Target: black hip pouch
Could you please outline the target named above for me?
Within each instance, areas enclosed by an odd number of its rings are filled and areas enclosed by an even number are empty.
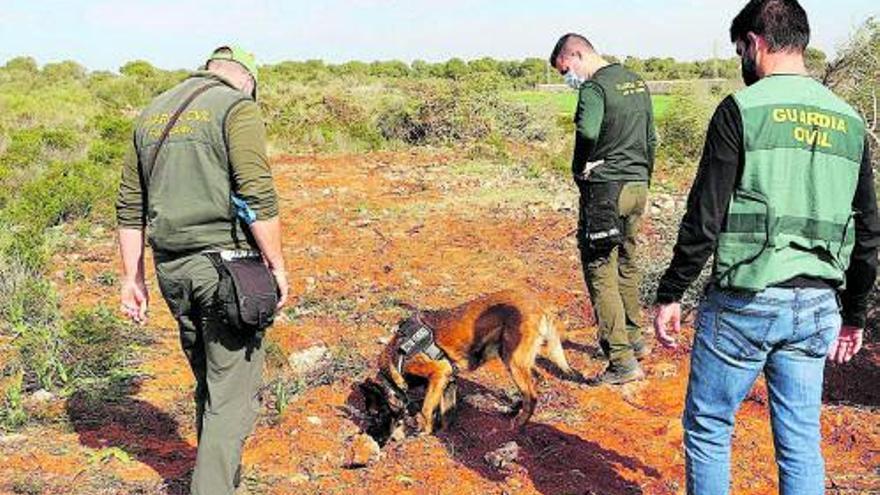
[[[258,253],[247,251],[222,251],[205,253],[218,271],[219,281],[215,297],[216,309],[222,322],[230,328],[239,333],[248,334],[265,329],[273,324],[279,297],[279,291],[274,277]]]
[[[619,199],[623,184],[619,182],[602,182],[594,183],[579,184],[581,193],[580,200],[579,237],[578,241],[580,246],[598,254],[611,251],[615,247],[620,246],[624,242],[623,224],[619,212]]]

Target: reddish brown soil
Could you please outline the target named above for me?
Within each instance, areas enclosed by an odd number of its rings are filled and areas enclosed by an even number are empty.
[[[291,307],[310,308],[310,312],[278,323],[268,334],[283,356],[266,377],[284,376],[283,357],[316,344],[355,352],[372,363],[390,326],[403,314],[394,299],[426,307],[449,307],[474,296],[518,283],[532,284],[563,311],[568,321],[567,352],[571,364],[588,375],[600,372],[604,365],[593,357],[595,337],[572,236],[576,213],[549,206],[557,195],[573,195],[551,179],[529,179],[494,168],[485,174],[454,167],[465,158],[431,153],[278,157],[275,168],[285,231],[285,252],[292,284]],[[508,431],[509,417],[461,402],[456,420],[448,431],[387,446],[381,463],[358,471],[343,468],[348,438],[360,431],[349,410],[362,405],[350,376],[296,395],[282,416],[267,409],[245,451],[245,493],[294,494],[682,494],[684,470],[680,418],[688,371],[687,352],[658,351],[645,362],[648,380],[616,388],[592,388],[555,377],[549,367],[539,370],[541,400],[532,423],[520,435]],[[142,331],[155,341],[139,354],[145,375],[125,400],[84,411],[71,404],[51,404],[43,414],[56,422],[27,428],[21,437],[0,442],[0,493],[185,493],[185,477],[193,464],[195,439],[190,419],[192,379],[177,342],[175,326],[152,282],[152,320]],[[823,427],[830,493],[880,493],[880,346],[872,343],[853,365],[830,369]],[[759,382],[738,415],[733,458],[734,493],[775,494],[775,469],[764,387]],[[68,309],[100,302],[117,306],[116,289],[93,282],[97,276],[119,266],[110,232],[97,234],[103,241],[73,257],[59,257],[60,271],[54,275]],[[507,404],[512,386],[500,364],[492,363],[461,380],[462,394],[482,394]],[[485,463],[483,455],[513,439],[522,448],[518,460],[500,471]],[[66,284],[63,269],[79,265],[85,281]],[[650,242],[654,231],[649,223],[644,230]]]

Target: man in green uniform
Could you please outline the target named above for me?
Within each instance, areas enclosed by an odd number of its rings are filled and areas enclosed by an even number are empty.
[[[656,142],[651,98],[646,84],[640,77],[616,63],[609,63],[597,53],[590,42],[581,35],[570,33],[560,38],[550,57],[550,63],[580,95],[575,115],[576,133],[572,172],[580,193],[578,241],[585,278],[598,324],[600,347],[609,360],[609,367],[596,379],[597,383],[620,384],[639,379],[644,376],[638,361],[649,353],[641,332],[639,292],[640,275],[636,260],[637,233],[646,207],[648,184],[652,175]]]
[[[136,121],[131,150],[125,161],[117,202],[120,247],[124,271],[121,296],[123,313],[139,324],[146,322],[148,297],[144,279],[144,242],[146,237],[153,250],[160,289],[179,326],[182,347],[196,378],[198,452],[191,487],[192,493],[204,495],[232,494],[240,478],[240,460],[244,441],[252,431],[259,409],[258,395],[265,352],[261,331],[246,337],[227,328],[216,313],[214,301],[219,275],[205,251],[243,249],[260,252],[275,278],[281,293],[278,309],[284,304],[288,289],[281,247],[281,234],[276,195],[266,154],[265,131],[255,98],[257,67],[253,56],[236,47],[220,47],[212,53],[204,68],[153,100]],[[167,127],[180,108],[184,108],[173,127]]]
[[[713,278],[697,317],[683,422],[688,494],[723,495],[729,493],[731,445],[736,411],[760,374],[765,374],[781,495],[818,495],[824,493],[825,482],[821,443],[820,414],[826,358],[843,364],[861,348],[868,298],[876,279],[880,226],[865,124],[856,110],[808,75],[803,56],[811,35],[807,15],[796,0],[751,0],[733,21],[729,34],[742,60],[742,76],[748,87],[721,101],[709,125],[703,153],[671,263],[657,288],[656,338],[665,346],[676,346],[672,333],[680,329],[680,301],[685,290],[696,279],[708,258],[714,254]]]

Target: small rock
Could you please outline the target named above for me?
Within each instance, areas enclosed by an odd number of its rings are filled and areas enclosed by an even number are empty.
[[[311,480],[309,476],[300,472],[289,477],[289,481],[294,485],[299,485],[311,482]]]
[[[513,411],[511,407],[502,403],[497,399],[491,395],[479,393],[474,393],[465,396],[463,400],[469,405],[483,412],[496,412],[502,414],[509,414]]]
[[[313,425],[318,426],[322,425],[322,421],[319,417],[313,416],[309,416],[306,421]]]
[[[366,227],[372,224],[372,221],[369,219],[359,219],[361,220],[356,220],[349,223],[350,226],[358,228]]]
[[[517,460],[520,453],[520,447],[514,440],[505,444],[497,450],[485,454],[484,459],[489,465],[497,469],[503,469],[509,464]]]
[[[28,438],[22,434],[10,434],[8,435],[0,436],[0,445],[13,445],[25,442]]]
[[[386,336],[381,336],[375,341],[379,344],[383,345],[387,345],[390,341],[390,337]]]
[[[54,394],[44,389],[39,389],[30,396],[32,400],[37,403],[43,403],[51,401],[55,398]]]
[[[408,476],[404,475],[400,475],[397,477],[397,481],[404,485],[408,487],[413,485],[416,481],[414,479]]]
[[[288,358],[288,362],[294,372],[301,375],[306,374],[314,370],[330,357],[330,351],[325,345],[316,345],[302,351],[291,354]]]
[[[654,374],[661,378],[667,378],[675,376],[678,374],[678,370],[677,366],[673,363],[661,363],[654,366]]]
[[[381,457],[381,449],[374,439],[368,435],[364,434],[360,434],[353,438],[349,446],[345,467],[352,469],[366,467],[376,461]]]

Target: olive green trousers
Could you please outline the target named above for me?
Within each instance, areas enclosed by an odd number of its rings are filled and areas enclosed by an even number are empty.
[[[644,346],[644,339],[641,332],[641,312],[639,296],[640,272],[636,259],[637,249],[637,237],[646,206],[648,187],[646,183],[635,182],[623,184],[618,201],[618,210],[623,238],[623,243],[609,250],[597,251],[591,248],[586,240],[583,213],[578,231],[578,241],[584,275],[599,330],[599,345],[613,367],[630,369],[638,365],[632,349]]]
[[[191,484],[191,493],[195,495],[221,495],[234,493],[243,448],[246,438],[252,433],[260,408],[259,395],[265,351],[262,341],[263,332],[244,336],[234,333],[221,322],[214,310],[214,298],[219,278],[217,271],[208,258],[200,253],[181,257],[157,257],[156,270],[161,292],[179,325],[181,344],[196,380],[195,396],[198,443],[197,457]]]

